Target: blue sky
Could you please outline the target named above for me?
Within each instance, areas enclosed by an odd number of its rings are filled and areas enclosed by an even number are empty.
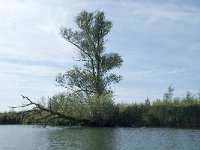
[[[123,101],[128,103],[137,102],[143,102],[147,96],[152,100],[161,97],[171,83],[176,88],[175,95],[183,97],[186,91],[192,91],[195,95],[200,89],[200,58],[200,1],[196,0],[170,0],[166,1],[160,0],[98,0],[94,1],[90,0],[79,0],[81,1],[68,0],[0,0],[0,104],[0,111],[9,110],[9,106],[21,105],[22,101],[20,95],[22,94],[30,97],[32,100],[37,101],[42,97],[47,97],[66,90],[55,85],[55,78],[58,73],[62,73],[71,68],[76,61],[72,58],[76,56],[74,47],[61,38],[59,31],[60,27],[63,26],[76,28],[74,21],[74,17],[82,10],[92,11],[101,10],[105,12],[107,18],[113,22],[113,29],[107,37],[108,41],[106,46],[107,52],[117,52],[123,57],[124,63],[122,68],[114,71],[122,75],[124,79],[118,84],[112,86],[115,92],[115,101],[119,102]]]

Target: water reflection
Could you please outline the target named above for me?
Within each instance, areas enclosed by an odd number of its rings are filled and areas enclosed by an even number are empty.
[[[113,139],[115,130],[112,128],[62,128],[64,129],[51,130],[48,135],[49,146],[48,149],[55,150],[59,149],[76,150],[110,150],[114,149],[113,144]]]

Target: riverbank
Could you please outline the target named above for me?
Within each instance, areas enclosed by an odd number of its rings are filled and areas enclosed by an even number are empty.
[[[97,120],[92,120],[92,118],[88,118],[87,120],[80,122],[70,121],[62,119],[56,119],[49,123],[49,125],[74,125],[87,126],[110,127],[162,127],[185,128],[200,128],[200,99],[192,99],[188,100],[186,99],[184,100],[173,100],[169,101],[161,100],[154,101],[152,104],[147,101],[145,103],[137,104],[127,104],[123,103],[117,104],[112,107],[112,114],[108,118],[104,118],[104,120],[98,120],[98,122],[94,122]],[[0,113],[0,124],[36,124],[40,125],[44,123],[45,114],[40,113],[32,111],[26,113],[22,112],[17,112],[13,111],[11,112],[6,112]]]

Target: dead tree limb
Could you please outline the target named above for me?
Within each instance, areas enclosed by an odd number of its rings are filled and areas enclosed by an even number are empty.
[[[53,110],[52,111],[51,103],[49,108],[45,108],[47,107],[41,105],[41,104],[33,102],[29,97],[22,95],[21,95],[23,99],[24,99],[29,102],[25,104],[21,105],[23,106],[13,107],[10,108],[25,108],[29,106],[35,106],[34,108],[30,110],[22,111],[23,116],[26,113],[34,111],[41,112],[46,112],[47,114],[43,119],[47,120],[43,122],[43,127],[44,127],[49,124],[49,123],[55,119],[59,118],[62,119],[69,121],[80,123],[83,123],[88,121],[86,120],[78,119],[74,117],[68,116],[57,111]]]

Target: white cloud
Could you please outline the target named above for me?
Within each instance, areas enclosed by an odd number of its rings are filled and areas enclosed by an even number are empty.
[[[68,60],[72,61],[71,57],[73,52],[73,48],[63,40],[59,34],[59,30],[60,26],[64,24],[66,16],[65,14],[60,14],[60,9],[58,9],[44,5],[40,5],[39,3],[32,1],[28,3],[21,3],[18,1],[16,2],[11,2],[0,4],[4,9],[0,11],[0,15],[3,23],[0,30],[1,33],[0,38],[0,42],[1,44],[0,49],[1,57],[8,58],[14,58],[34,60],[44,60],[62,62],[69,62]]]
[[[133,82],[138,81],[144,82],[161,84],[162,81],[166,81],[166,78],[172,77],[170,78],[177,77],[183,77],[188,75],[188,73],[186,69],[182,68],[178,69],[164,70],[164,68],[147,70],[144,69],[142,70],[127,68],[126,70],[124,69],[117,71],[117,73],[122,75],[125,81],[129,82]]]
[[[153,24],[157,23],[161,19],[167,19],[177,21],[183,21],[191,22],[189,21],[195,22],[195,21],[199,22],[199,16],[196,14],[199,14],[200,12],[199,10],[193,7],[186,7],[178,5],[171,3],[165,4],[167,3],[161,4],[152,3],[150,2],[144,3],[140,2],[142,3],[131,3],[128,5],[126,2],[125,7],[129,7],[127,8],[133,11],[125,11],[128,13],[132,12],[130,14],[136,17],[141,17],[140,18],[136,18],[136,21],[141,20],[147,24]]]
[[[50,75],[55,74],[55,73],[60,71],[59,68],[48,67],[40,65],[41,66],[27,65],[23,64],[25,65],[23,65],[11,63],[5,62],[0,62],[1,73],[4,73],[8,75],[11,74],[9,75],[16,74],[28,75],[39,76],[46,76]]]

